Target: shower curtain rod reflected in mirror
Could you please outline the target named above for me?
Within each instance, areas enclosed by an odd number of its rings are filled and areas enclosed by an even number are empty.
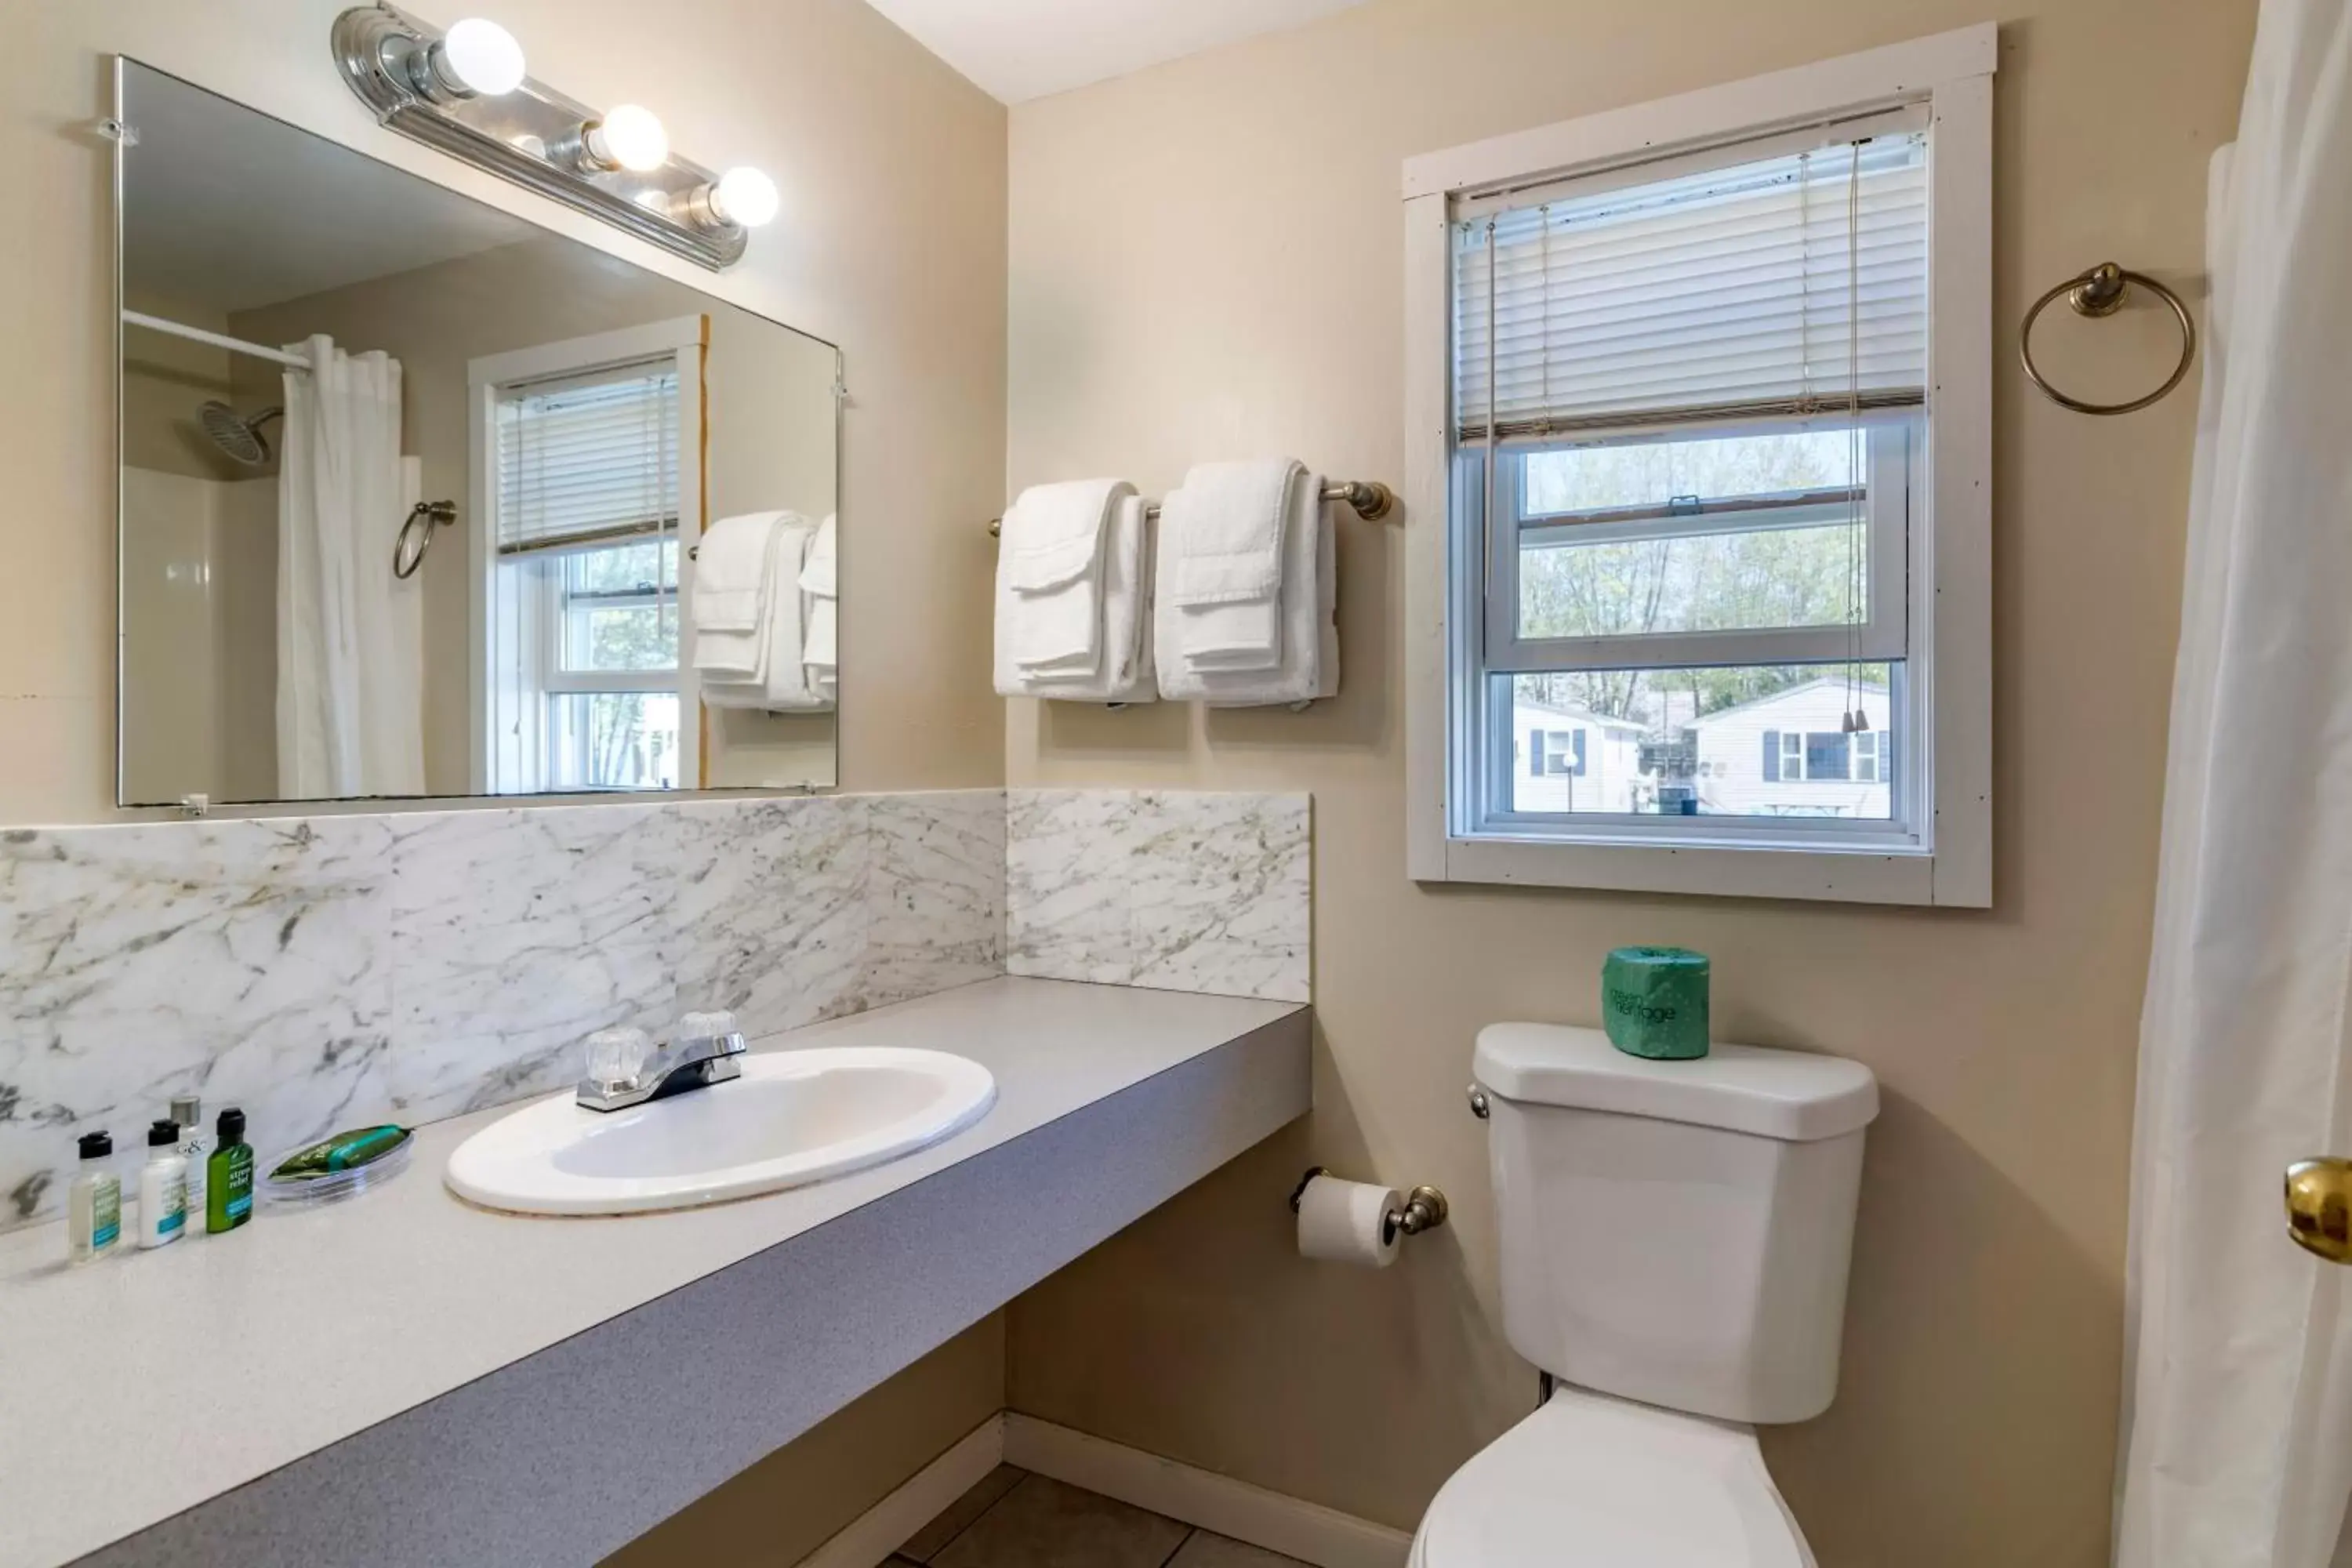
[[[309,372],[314,368],[307,356],[247,342],[146,313],[125,309],[121,313],[124,324],[142,327],[235,352],[272,361],[294,369]]]

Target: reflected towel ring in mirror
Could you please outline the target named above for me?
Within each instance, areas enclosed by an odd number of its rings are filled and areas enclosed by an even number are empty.
[[[453,524],[458,509],[453,500],[418,501],[404,521],[396,541],[394,555],[394,577],[404,581],[411,578],[419,568],[435,537],[435,529]]]
[[[2182,381],[2193,359],[2198,340],[2193,320],[2179,298],[2170,289],[2145,275],[2126,269],[2106,261],[2047,290],[2026,310],[2021,325],[2020,355],[2023,369],[2033,385],[2054,402],[2073,411],[2097,416],[2119,415],[2141,409],[2163,398]],[[2058,390],[2043,375],[2033,360],[2031,340],[2035,321],[2046,307],[2063,295],[2076,314],[2099,319],[2114,314],[2121,306],[2132,284],[2143,287],[2157,294],[2170,310],[2183,339],[2179,363],[2162,384],[2145,395],[2126,402],[2099,404],[2079,399]]]

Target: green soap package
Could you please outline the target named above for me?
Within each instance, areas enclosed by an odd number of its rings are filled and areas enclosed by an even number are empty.
[[[1629,1055],[1655,1059],[1692,1059],[1707,1055],[1709,1036],[1709,961],[1706,955],[1679,948],[1638,946],[1614,949],[1605,960],[1602,977],[1602,1011],[1605,1030],[1613,1046]]]

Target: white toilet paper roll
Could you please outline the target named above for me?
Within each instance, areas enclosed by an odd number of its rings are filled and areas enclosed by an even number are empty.
[[[1319,1174],[1309,1179],[1300,1195],[1297,1211],[1297,1244],[1303,1257],[1386,1268],[1397,1257],[1399,1232],[1387,1223],[1387,1215],[1403,1211],[1402,1198],[1393,1190]]]

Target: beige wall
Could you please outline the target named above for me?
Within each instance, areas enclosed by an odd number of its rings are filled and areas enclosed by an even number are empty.
[[[1766,1435],[1767,1458],[1828,1568],[2086,1568],[2104,1562],[2115,1426],[2134,1036],[2147,933],[2194,395],[2126,419],[2083,419],[2041,401],[2014,373],[2014,321],[2034,292],[2103,257],[2192,282],[2199,270],[2206,154],[2231,132],[2247,58],[2253,0],[1816,0],[1765,6],[1742,0],[1380,0],[1327,20],[1013,110],[1010,485],[1109,470],[1163,490],[1191,460],[1286,451],[1338,475],[1402,479],[1400,161],[1410,154],[1996,16],[2003,23],[1997,115],[1996,410],[1997,907],[1982,914],[1412,885],[1403,872],[1400,542],[1392,529],[1346,523],[1340,554],[1347,692],[1308,714],[1011,708],[1007,770],[1013,781],[1307,788],[1317,797],[1318,1109],[1311,1126],[1243,1159],[1016,1304],[1009,1331],[1013,1406],[1404,1527],[1446,1473],[1535,1398],[1535,1376],[1499,1342],[1484,1138],[1462,1105],[1475,1029],[1506,1017],[1593,1022],[1601,956],[1627,941],[1685,943],[1713,954],[1719,1035],[1854,1055],[1882,1075],[1886,1108],[1872,1135],[1839,1404],[1821,1421]],[[1381,1275],[1300,1264],[1287,1250],[1283,1196],[1309,1159],[1393,1183],[1436,1181],[1455,1198],[1457,1220]],[[2049,345],[2089,385],[2147,374],[2168,352],[2149,314]]]
[[[103,5],[12,5],[0,9],[0,44],[16,68],[0,115],[0,142],[21,199],[43,217],[1,232],[0,410],[15,452],[11,571],[0,578],[0,824],[97,821],[114,816],[114,395],[110,147],[92,128],[111,105],[109,51],[122,52],[844,346],[853,398],[844,418],[843,785],[858,789],[992,784],[1002,776],[1002,717],[986,676],[989,542],[974,524],[996,510],[1003,478],[1004,111],[856,0],[717,0],[654,11],[631,0],[507,0],[499,18],[526,42],[534,73],[592,102],[635,99],[657,107],[681,150],[708,163],[760,162],[778,178],[785,210],[740,265],[718,278],[378,128],[330,66],[325,38],[344,0],[221,0],[193,27],[185,7],[158,0],[110,0]]]
[[[1004,1373],[1003,1319],[994,1314],[605,1560],[605,1568],[789,1568],[877,1502],[898,1485],[1002,1408]]]

